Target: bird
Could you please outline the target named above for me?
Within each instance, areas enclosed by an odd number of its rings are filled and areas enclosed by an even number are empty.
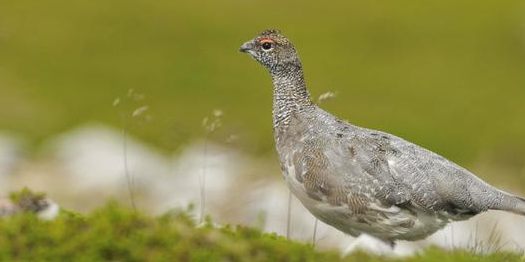
[[[268,29],[241,45],[239,51],[248,54],[270,72],[273,84],[273,126],[275,145],[284,179],[291,192],[317,219],[351,236],[370,235],[393,247],[398,240],[414,241],[426,238],[452,221],[462,221],[489,210],[502,210],[525,216],[525,199],[505,192],[485,182],[466,169],[431,151],[391,134],[354,125],[340,119],[313,103],[306,85],[302,64],[295,47],[279,30]]]

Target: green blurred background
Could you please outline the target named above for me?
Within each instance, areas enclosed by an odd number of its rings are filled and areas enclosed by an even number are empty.
[[[233,146],[256,155],[273,155],[271,119],[272,86],[268,73],[246,55],[237,52],[239,45],[266,28],[278,28],[294,42],[301,55],[310,89],[314,97],[328,91],[337,92],[337,99],[323,104],[325,108],[351,123],[392,133],[424,146],[476,171],[482,170],[498,181],[499,170],[504,169],[512,175],[508,183],[525,183],[525,4],[521,0],[481,1],[450,0],[440,1],[282,1],[230,0],[212,1],[166,0],[18,1],[0,0],[0,130],[19,134],[35,148],[44,140],[85,122],[102,122],[120,129],[134,108],[147,105],[152,120],[132,126],[131,133],[171,153],[204,136],[201,120],[217,108],[223,111],[223,129],[213,138],[222,143],[231,133],[240,137]],[[145,97],[138,102],[127,96],[129,88]],[[116,107],[111,104],[119,97],[122,103]],[[494,163],[493,168],[485,167],[485,162]]]

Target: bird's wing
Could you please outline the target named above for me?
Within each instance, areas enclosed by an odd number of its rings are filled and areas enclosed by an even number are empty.
[[[386,133],[364,129],[358,136],[366,142],[370,154],[374,154],[380,157],[386,165],[385,170],[397,186],[392,189],[402,193],[406,201],[413,205],[428,211],[442,212],[456,219],[461,219],[487,210],[492,204],[488,201],[480,201],[484,199],[496,199],[501,198],[500,192],[478,178],[467,170],[432,152],[400,138]]]
[[[351,234],[348,230],[346,224],[337,220],[334,222],[331,216],[340,216],[347,220],[351,220],[354,226],[361,227],[362,231],[381,237],[388,238],[395,235],[406,234],[413,228],[416,220],[415,211],[400,207],[410,205],[410,195],[409,188],[397,181],[390,170],[386,156],[388,152],[373,140],[366,137],[355,136],[335,135],[328,132],[319,132],[304,135],[294,141],[289,160],[293,163],[282,163],[286,166],[293,166],[291,186],[298,184],[302,187],[299,191],[307,194],[308,200],[320,205],[328,204],[337,210],[338,215],[333,214],[328,217],[324,214],[319,215],[321,220]],[[306,199],[300,195],[299,199]]]
[[[409,200],[409,190],[395,178],[389,166],[387,156],[389,152],[380,141],[366,136],[357,135],[353,136],[343,136],[336,138],[330,133],[318,133],[310,136],[306,135],[299,141],[294,144],[293,163],[295,168],[296,178],[302,184],[311,198],[324,201],[334,205],[348,205],[353,208],[373,202],[387,206],[404,204]]]
[[[489,206],[476,200],[477,195],[492,194],[492,188],[464,169],[438,155],[411,143],[389,134],[371,130],[365,129],[339,138],[330,134],[318,134],[298,143],[294,161],[298,176],[297,177],[304,186],[310,197],[323,200],[333,205],[341,205],[345,204],[356,209],[364,208],[372,203],[383,208],[403,205],[432,212],[442,212],[458,219],[487,210]]]

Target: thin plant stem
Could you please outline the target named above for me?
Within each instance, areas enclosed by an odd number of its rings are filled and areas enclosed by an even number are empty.
[[[288,201],[287,210],[287,224],[286,235],[287,239],[290,239],[291,229],[291,212],[292,206],[291,208],[292,202],[292,193],[289,189]]]
[[[132,207],[136,213],[137,209],[135,201],[135,197],[133,187],[134,189],[134,180],[129,171],[128,164],[128,151],[127,138],[128,128],[126,124],[123,119],[123,123],[123,153],[123,159],[124,171],[127,183],[128,190]]]
[[[205,193],[206,185],[207,161],[208,147],[208,142],[210,137],[215,130],[221,125],[220,118],[222,115],[222,111],[217,109],[216,108],[213,112],[214,119],[210,122],[207,122],[211,119],[206,116],[203,120],[202,124],[206,131],[205,134],[203,154],[203,159],[202,172],[199,177],[200,191],[200,198],[201,204],[200,209],[200,216],[199,223],[203,223],[205,218],[206,197]]]
[[[318,220],[319,219],[315,218],[314,227],[312,239],[312,246],[315,247],[316,245],[316,240],[317,230],[318,224]]]
[[[205,194],[206,178],[207,166],[207,162],[208,142],[209,132],[206,132],[204,144],[203,155],[203,159],[202,172],[200,178],[199,176],[200,192],[200,199],[201,203],[200,208],[200,214],[199,223],[201,223],[204,221],[205,211],[206,198]]]
[[[454,237],[455,239],[454,230],[454,225],[451,225],[451,247],[454,251],[456,249],[455,244],[455,242],[453,241],[455,241]]]

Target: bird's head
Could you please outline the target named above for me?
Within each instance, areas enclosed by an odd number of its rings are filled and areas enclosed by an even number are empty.
[[[281,66],[293,65],[300,66],[298,55],[292,43],[277,30],[270,29],[264,31],[254,38],[246,42],[240,47],[239,51],[250,54],[251,56],[265,67],[271,71]]]

